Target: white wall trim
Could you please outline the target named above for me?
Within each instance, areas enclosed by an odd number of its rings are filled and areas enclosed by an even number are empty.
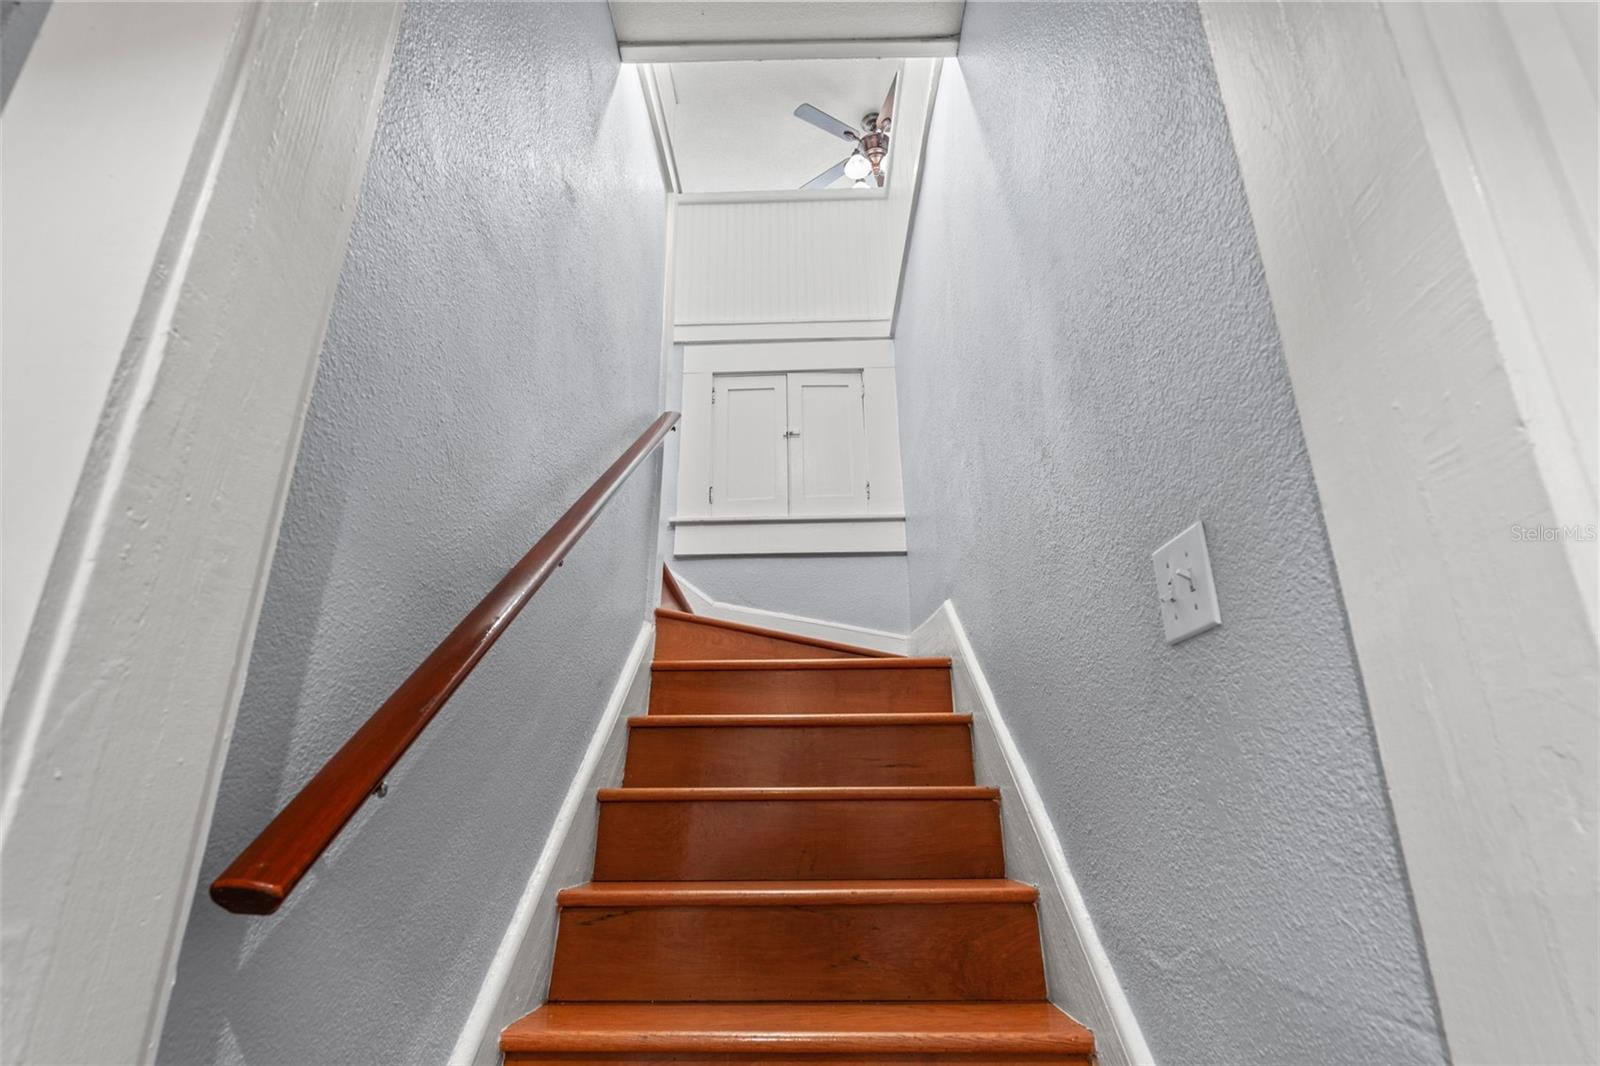
[[[1482,297],[1503,354],[1508,380],[1515,395],[1559,526],[1578,527],[1596,523],[1596,387],[1595,88],[1582,78],[1576,53],[1595,42],[1566,40],[1557,4],[1501,2],[1453,6],[1439,11],[1426,4],[1388,4],[1382,10],[1398,50]],[[1596,598],[1600,559],[1592,545],[1574,537],[1561,542],[1585,600],[1591,629],[1600,629]],[[1578,157],[1570,172],[1560,165],[1568,152]]]
[[[711,618],[790,632],[805,636],[866,647],[899,655],[907,655],[907,636],[901,634],[734,604],[713,599],[675,570],[674,577],[689,603],[692,612]]]
[[[943,67],[943,62],[934,65],[925,103],[924,120],[921,124],[919,141],[914,154],[917,164],[911,177],[911,194],[906,231],[901,250],[889,336],[894,336],[898,326],[905,284],[906,270],[917,223],[923,167],[932,124],[931,117],[937,98]]]
[[[904,553],[904,504],[893,341],[883,340],[692,345],[683,347],[680,401],[683,416],[677,460],[676,517],[672,518],[674,555],[821,554]],[[866,471],[871,497],[860,512],[826,516],[756,517],[755,521],[789,528],[754,529],[750,517],[714,514],[709,494],[714,464],[712,394],[718,374],[805,372],[810,371],[860,371],[866,434]]]
[[[973,743],[979,783],[1000,787],[1003,830],[1008,876],[1037,884],[1040,894],[1038,909],[1050,1000],[1094,1031],[1097,1059],[1104,1066],[1141,1066],[1154,1061],[1071,871],[1063,847],[1025,761],[1010,732],[952,602],[948,600],[909,636],[908,651],[915,656],[944,655],[951,657],[955,712],[973,714]]]
[[[650,119],[657,149],[658,160],[667,194],[669,209],[675,203],[675,195],[681,193],[681,183],[677,169],[675,152],[672,143],[659,86],[653,65],[640,65],[637,69],[641,89]],[[670,232],[667,246],[669,263],[672,258]]]
[[[557,927],[556,894],[563,888],[586,881],[592,871],[598,821],[595,790],[621,784],[627,737],[626,718],[646,712],[655,625],[647,620],[638,633],[508,925],[448,1061],[455,1066],[493,1066],[501,1061],[499,1041],[501,1030],[542,1003],[548,990]]]
[[[619,55],[623,62],[648,63],[753,60],[881,58],[935,58],[954,57],[957,53],[960,38],[955,37],[881,39],[677,42],[665,43],[619,42]]]
[[[1539,45],[1541,74],[1531,79],[1502,16],[1563,14],[1566,5],[1479,4],[1408,7],[1337,3],[1206,3],[1200,7],[1334,561],[1449,1055],[1462,1064],[1600,1061],[1600,980],[1594,948],[1600,936],[1600,766],[1596,714],[1599,666],[1587,584],[1576,578],[1570,552],[1597,546],[1526,536],[1570,522],[1538,448],[1595,436],[1593,427],[1559,426],[1519,391],[1518,377],[1547,381],[1591,421],[1595,414],[1593,266],[1586,291],[1564,297],[1587,334],[1551,350],[1501,328],[1559,291],[1542,280],[1563,261],[1578,224],[1532,221],[1556,204],[1530,201],[1569,184],[1533,141],[1573,121],[1595,129],[1594,82],[1576,77],[1554,113],[1534,103],[1547,74],[1595,49],[1593,5],[1570,5],[1587,30],[1549,25],[1555,49]],[[1533,324],[1556,327],[1564,313]]]
[[[679,193],[678,200],[687,205],[856,200],[887,200],[893,180],[891,171],[884,187],[872,187],[861,189],[850,187],[807,190],[771,190],[715,192]]]
[[[145,1062],[154,1061],[310,390],[343,259],[401,14],[399,3],[248,6],[218,81],[119,363],[0,724],[8,763],[0,858],[6,933],[0,958],[10,980],[0,1061]]]
[[[822,342],[806,341],[786,343],[733,343],[686,346],[683,355],[683,374],[722,373],[772,373],[811,370],[859,370],[894,367],[894,346],[888,339]]]
[[[903,522],[906,516],[902,513],[886,514],[812,515],[778,515],[774,516],[746,515],[724,517],[704,516],[689,516],[675,517],[668,520],[672,526],[710,526],[752,524],[780,524],[803,523],[842,524],[881,522]]]
[[[740,322],[679,324],[674,327],[674,338],[678,343],[693,344],[757,341],[776,341],[807,340],[840,341],[867,339],[888,339],[891,335],[892,320],[885,318],[852,320],[799,320],[787,322]]]

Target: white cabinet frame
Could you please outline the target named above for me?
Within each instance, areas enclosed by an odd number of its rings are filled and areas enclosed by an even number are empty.
[[[905,550],[904,511],[892,342],[886,340],[695,345],[684,348],[681,438],[679,456],[677,514],[672,520],[675,555],[900,553]],[[712,399],[716,380],[726,375],[771,375],[821,371],[860,374],[865,467],[860,508],[843,513],[804,514],[783,512],[730,515],[712,501],[717,465]]]

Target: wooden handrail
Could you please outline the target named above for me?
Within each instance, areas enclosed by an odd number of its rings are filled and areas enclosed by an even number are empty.
[[[273,913],[469,674],[530,599],[564,559],[630,474],[660,445],[679,418],[678,412],[664,412],[550,528],[259,834],[209,887],[214,902],[233,913],[262,915]]]

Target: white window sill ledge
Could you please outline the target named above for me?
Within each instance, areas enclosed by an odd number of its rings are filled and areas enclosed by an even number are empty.
[[[674,555],[682,556],[782,554],[794,555],[863,554],[904,554],[906,550],[904,514],[869,515],[761,516],[681,516],[668,520],[674,529]]]

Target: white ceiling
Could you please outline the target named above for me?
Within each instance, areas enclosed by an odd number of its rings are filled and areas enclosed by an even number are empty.
[[[794,190],[850,154],[851,145],[793,116],[793,110],[806,102],[858,129],[865,113],[878,110],[902,62],[894,59],[808,60],[666,63],[653,68],[683,193]]]
[[[809,41],[949,38],[959,35],[964,4],[962,0],[749,0],[611,0],[612,21],[618,41],[625,45],[647,43],[785,41]]]

